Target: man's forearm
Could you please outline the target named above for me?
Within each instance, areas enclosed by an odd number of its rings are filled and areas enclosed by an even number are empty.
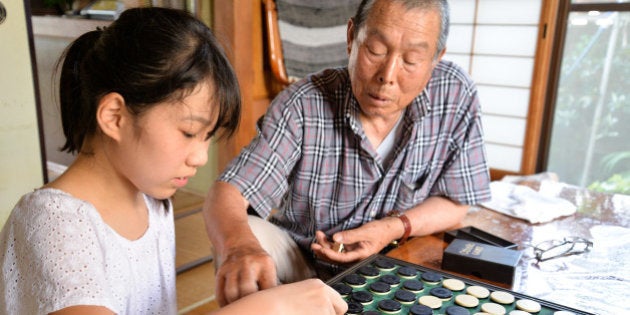
[[[233,185],[223,182],[216,182],[211,188],[208,193],[204,205],[203,212],[207,233],[217,253],[222,253],[225,249],[233,246],[238,242],[248,239],[248,236],[254,237],[248,224],[247,213],[248,204],[239,191]]]
[[[411,223],[411,236],[420,236],[427,235],[445,230],[453,227],[460,223],[466,215],[469,205],[461,205],[443,197],[430,197],[419,205],[406,211],[405,214],[409,219]]]

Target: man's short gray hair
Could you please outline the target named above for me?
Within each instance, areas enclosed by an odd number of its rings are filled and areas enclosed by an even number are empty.
[[[438,39],[437,46],[436,57],[445,49],[449,31],[450,21],[450,9],[447,0],[385,0],[388,1],[401,3],[407,10],[415,9],[428,10],[435,10],[439,12],[441,21],[440,28],[440,33]],[[354,28],[355,26],[354,39],[355,39],[361,29],[364,25],[374,4],[377,0],[363,0],[359,6],[357,12],[353,18]]]

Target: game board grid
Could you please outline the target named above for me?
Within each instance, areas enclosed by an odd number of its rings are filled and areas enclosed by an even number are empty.
[[[358,291],[367,291],[373,295],[373,301],[363,305],[363,312],[370,311],[376,311],[382,314],[391,315],[404,315],[409,314],[409,310],[412,305],[419,304],[418,300],[421,296],[428,295],[431,289],[442,286],[442,281],[449,278],[456,279],[463,281],[465,285],[464,289],[460,291],[452,291],[453,295],[451,299],[443,302],[441,307],[433,310],[434,314],[444,314],[447,307],[455,305],[461,306],[454,302],[457,295],[464,294],[469,286],[483,286],[491,292],[498,291],[506,292],[511,294],[515,297],[515,301],[510,304],[502,304],[494,302],[488,297],[479,300],[479,304],[473,308],[467,308],[472,315],[481,311],[481,305],[491,302],[504,306],[507,314],[511,311],[516,309],[516,301],[522,299],[526,299],[538,302],[541,306],[541,310],[534,314],[541,315],[552,315],[557,311],[568,311],[578,315],[595,315],[583,311],[525,295],[492,285],[468,279],[438,270],[431,269],[393,258],[385,256],[381,254],[376,254],[364,260],[331,279],[327,283],[330,287],[337,283],[343,283],[346,276],[355,273],[360,275],[359,268],[366,266],[371,266],[379,269],[380,273],[376,278],[370,278],[364,277],[367,281],[365,285],[359,288],[353,287],[353,292]],[[394,299],[395,292],[399,290],[403,290],[402,285],[404,281],[414,279],[424,283],[424,289],[419,292],[413,292],[416,296],[415,302],[411,304],[402,304],[402,310],[391,313],[384,312],[378,309],[378,303],[385,299]],[[398,276],[401,280],[399,284],[393,287],[389,293],[382,295],[369,292],[369,285],[377,281],[383,276],[388,274]],[[432,272],[442,275],[442,280],[436,284],[431,284],[426,282],[421,279],[421,275],[426,272]],[[402,267],[409,267],[414,268],[419,271],[416,276],[412,278],[402,277],[398,275],[396,271]],[[378,260],[383,260],[391,262],[396,266],[391,270],[382,270],[372,264]],[[345,302],[351,301],[350,294],[344,297]]]

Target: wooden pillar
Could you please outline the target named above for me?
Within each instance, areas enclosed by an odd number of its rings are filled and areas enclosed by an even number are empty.
[[[221,141],[218,151],[218,165],[219,171],[223,170],[229,161],[238,154],[241,148],[249,142],[252,136],[250,129],[256,120],[250,115],[253,102],[253,95],[252,91],[254,75],[252,65],[252,17],[254,4],[252,0],[214,0],[214,29],[219,41],[223,44],[227,55],[235,70],[239,81],[242,100],[242,111],[239,129],[232,138]]]
[[[218,144],[218,169],[220,173],[225,167],[256,134],[255,123],[265,112],[270,100],[274,93],[270,92],[269,70],[266,70],[263,44],[264,38],[263,30],[262,0],[214,0],[213,14],[214,18],[213,27],[218,38],[224,46],[229,59],[233,66],[238,77],[242,99],[242,112],[239,128],[233,137]]]

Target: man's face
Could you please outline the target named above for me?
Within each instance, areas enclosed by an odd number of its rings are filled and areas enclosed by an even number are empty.
[[[349,69],[353,93],[359,102],[363,117],[370,119],[378,117],[385,119],[398,116],[425,87],[435,66],[444,52],[436,53],[440,27],[440,13],[434,10],[426,11],[415,9],[408,11],[401,4],[388,1],[377,1],[362,28],[354,39],[355,28],[351,20],[348,27]]]

